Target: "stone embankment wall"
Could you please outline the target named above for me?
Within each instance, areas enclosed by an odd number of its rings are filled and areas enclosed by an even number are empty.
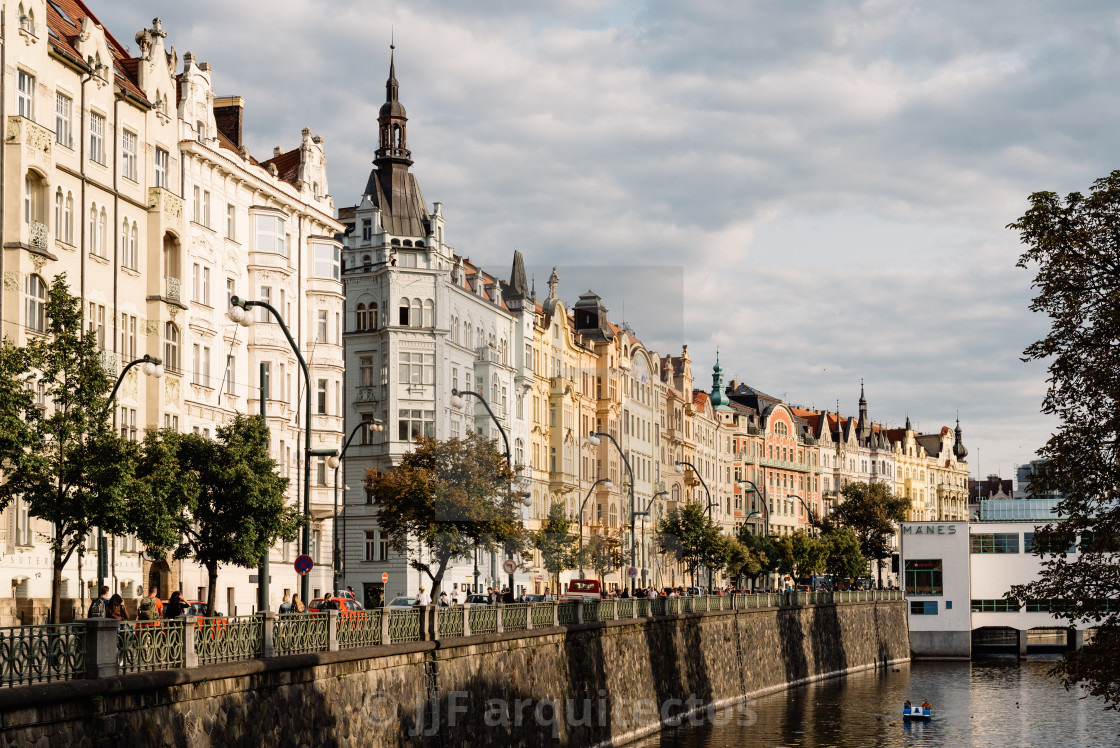
[[[653,620],[626,620],[288,657],[129,675],[109,679],[58,683],[0,690],[0,746],[105,746],[136,745],[203,746],[243,745],[294,746],[577,746],[623,744],[691,712],[699,717],[749,720],[752,715],[743,705],[716,713],[749,697],[821,677],[903,661],[910,655],[904,602],[889,601],[687,614]]]

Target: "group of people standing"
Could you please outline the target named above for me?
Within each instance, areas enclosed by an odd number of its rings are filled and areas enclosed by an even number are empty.
[[[191,605],[183,599],[181,593],[177,591],[172,594],[170,599],[165,603],[160,599],[158,587],[152,586],[147,596],[140,598],[134,620],[153,620],[161,618],[174,618],[187,614]],[[87,613],[88,618],[107,618],[123,621],[133,620],[120,594],[109,595],[110,588],[102,585],[99,590],[99,596],[92,601]]]

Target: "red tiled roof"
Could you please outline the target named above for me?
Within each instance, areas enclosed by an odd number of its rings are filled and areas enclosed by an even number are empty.
[[[82,55],[77,51],[75,43],[80,32],[82,21],[88,17],[93,24],[104,27],[94,14],[79,0],[54,0],[64,13],[70,17],[72,23],[63,18],[55,9],[51,3],[47,3],[47,28],[57,36],[50,36],[50,43],[67,56],[84,61]],[[143,100],[148,101],[145,95],[135,83],[137,63],[129,55],[126,49],[115,38],[106,27],[105,34],[113,59],[115,78],[124,89]]]
[[[259,163],[263,168],[267,169],[270,164],[276,166],[279,178],[297,187],[300,161],[301,161],[299,148],[293,150]]]

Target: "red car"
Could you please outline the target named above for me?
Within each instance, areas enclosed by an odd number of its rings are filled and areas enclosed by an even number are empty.
[[[358,601],[348,598],[332,597],[330,603],[338,605],[332,605],[331,608],[337,608],[342,616],[353,615],[363,610],[363,606]],[[328,601],[323,598],[314,598],[308,606],[309,612],[316,614],[325,609],[325,605]]]

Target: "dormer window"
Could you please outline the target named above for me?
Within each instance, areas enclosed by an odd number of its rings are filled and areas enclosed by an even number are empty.
[[[203,143],[206,138],[206,130],[205,123],[199,119],[196,123],[196,130],[197,138],[198,142]]]

